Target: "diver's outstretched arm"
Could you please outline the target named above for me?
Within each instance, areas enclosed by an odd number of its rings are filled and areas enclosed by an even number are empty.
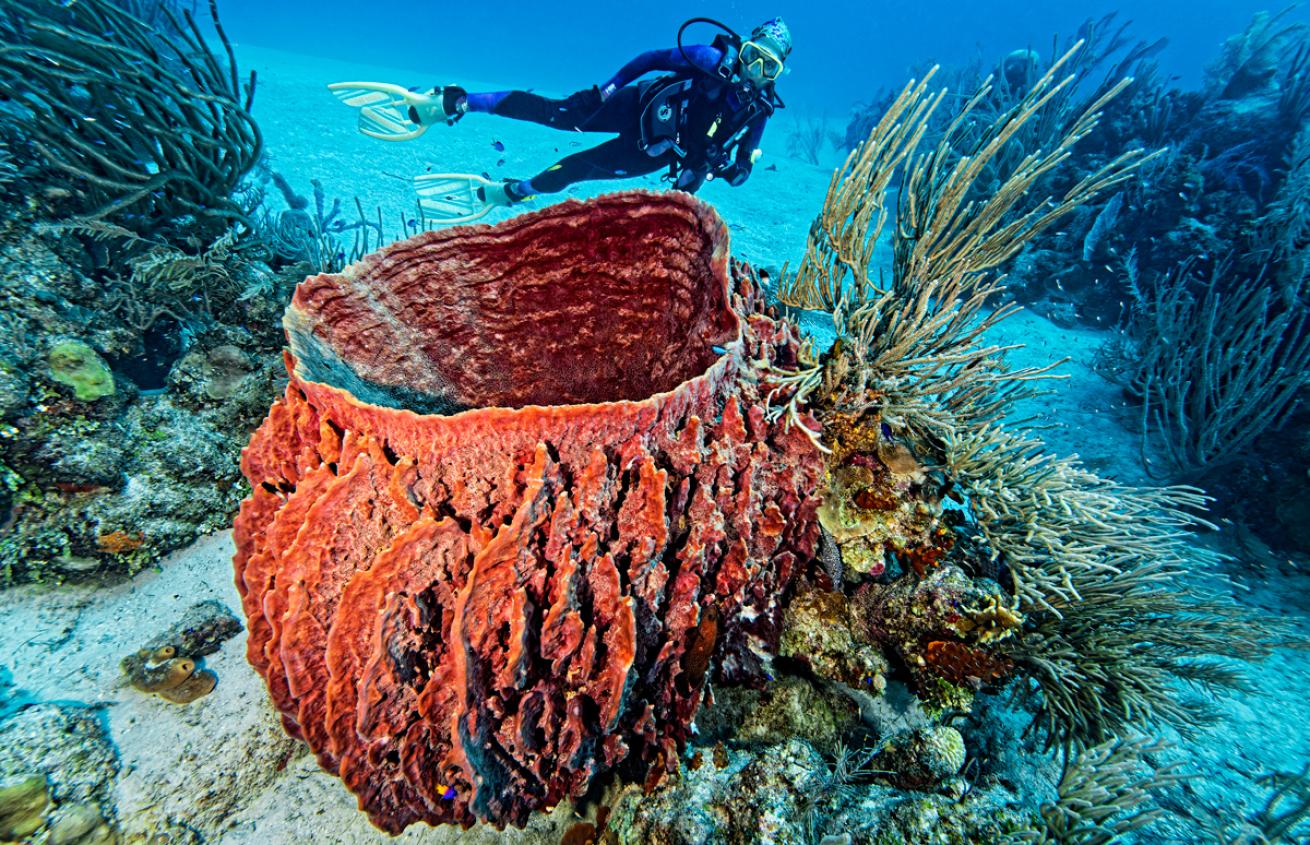
[[[647,51],[632,59],[600,87],[601,96],[605,100],[617,90],[649,72],[689,73],[698,70],[708,70],[716,66],[722,57],[722,51],[709,45],[691,45],[680,49],[676,47]]]

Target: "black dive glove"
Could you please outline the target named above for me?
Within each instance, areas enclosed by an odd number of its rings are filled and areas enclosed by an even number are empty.
[[[717,174],[718,178],[722,179],[730,185],[734,187],[739,186],[745,182],[750,175],[752,170],[752,164],[748,161],[737,161],[719,170]]]

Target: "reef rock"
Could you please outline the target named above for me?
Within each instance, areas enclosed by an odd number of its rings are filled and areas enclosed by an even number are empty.
[[[868,584],[854,594],[851,613],[864,636],[881,646],[887,653],[895,655],[908,669],[919,697],[935,708],[969,711],[975,690],[1001,683],[1012,674],[1013,665],[1003,652],[1008,639],[1021,628],[1023,618],[996,583],[986,578],[972,578],[956,565],[945,565],[923,578],[903,577],[888,585]]]
[[[888,661],[878,649],[861,638],[860,624],[855,620],[844,593],[809,590],[797,596],[787,607],[778,654],[805,664],[816,676],[878,695],[884,691],[889,670]]]
[[[115,832],[95,805],[81,804],[71,807],[51,826],[48,839],[48,845],[112,845],[118,840]]]
[[[916,789],[928,789],[936,787],[959,773],[966,761],[965,741],[957,729],[949,726],[935,725],[901,731],[883,741],[877,760],[878,768],[891,771],[891,781],[901,788]]]
[[[44,816],[49,803],[49,791],[44,776],[32,776],[15,783],[0,786],[0,841],[9,842],[35,833],[44,823]]]
[[[782,599],[817,543],[816,490],[823,460],[808,438],[774,412],[789,396],[771,374],[797,368],[797,339],[788,325],[765,317],[749,274],[730,263],[726,228],[709,207],[686,195],[635,192],[558,205],[499,224],[429,232],[375,253],[337,275],[318,275],[301,283],[287,312],[289,386],[243,453],[242,468],[253,489],[235,523],[237,583],[249,621],[248,658],[265,679],[285,725],[355,792],[377,826],[395,832],[414,822],[523,824],[530,813],[583,793],[598,774],[621,767],[630,778],[675,769],[709,673],[734,681],[757,677],[778,639]]]
[[[818,798],[831,791],[824,758],[806,742],[796,738],[755,751],[717,747],[714,753],[703,755],[653,792],[636,785],[627,786],[616,796],[603,841],[624,845],[739,845],[768,842],[777,845],[802,845],[818,841],[810,836],[811,812]]]
[[[24,702],[20,696],[12,713],[5,713],[5,699],[14,692],[0,688],[0,841],[78,842],[82,845],[112,841],[114,794],[119,765],[116,751],[97,711],[70,705]],[[83,824],[94,813],[94,824],[84,828]]]

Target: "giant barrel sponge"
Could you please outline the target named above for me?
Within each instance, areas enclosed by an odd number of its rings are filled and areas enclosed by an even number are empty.
[[[339,775],[377,826],[395,833],[414,822],[524,824],[530,813],[583,793],[602,772],[638,777],[675,767],[711,671],[730,681],[757,677],[777,638],[783,597],[814,550],[821,457],[806,435],[771,411],[789,397],[775,375],[797,367],[798,342],[790,326],[762,314],[749,272],[730,261],[726,228],[710,207],[686,195],[631,192],[560,204],[498,224],[431,231],[372,254],[339,274],[312,276],[299,285],[286,315],[288,386],[242,454],[242,469],[253,490],[236,519],[236,581],[249,621],[248,652],[289,732],[307,742],[325,768]]]

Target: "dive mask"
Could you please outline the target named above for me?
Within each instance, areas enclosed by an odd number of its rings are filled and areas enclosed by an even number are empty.
[[[772,50],[754,41],[749,40],[742,43],[739,53],[739,59],[744,75],[753,75],[765,80],[776,80],[781,74],[783,70],[783,62]]]

